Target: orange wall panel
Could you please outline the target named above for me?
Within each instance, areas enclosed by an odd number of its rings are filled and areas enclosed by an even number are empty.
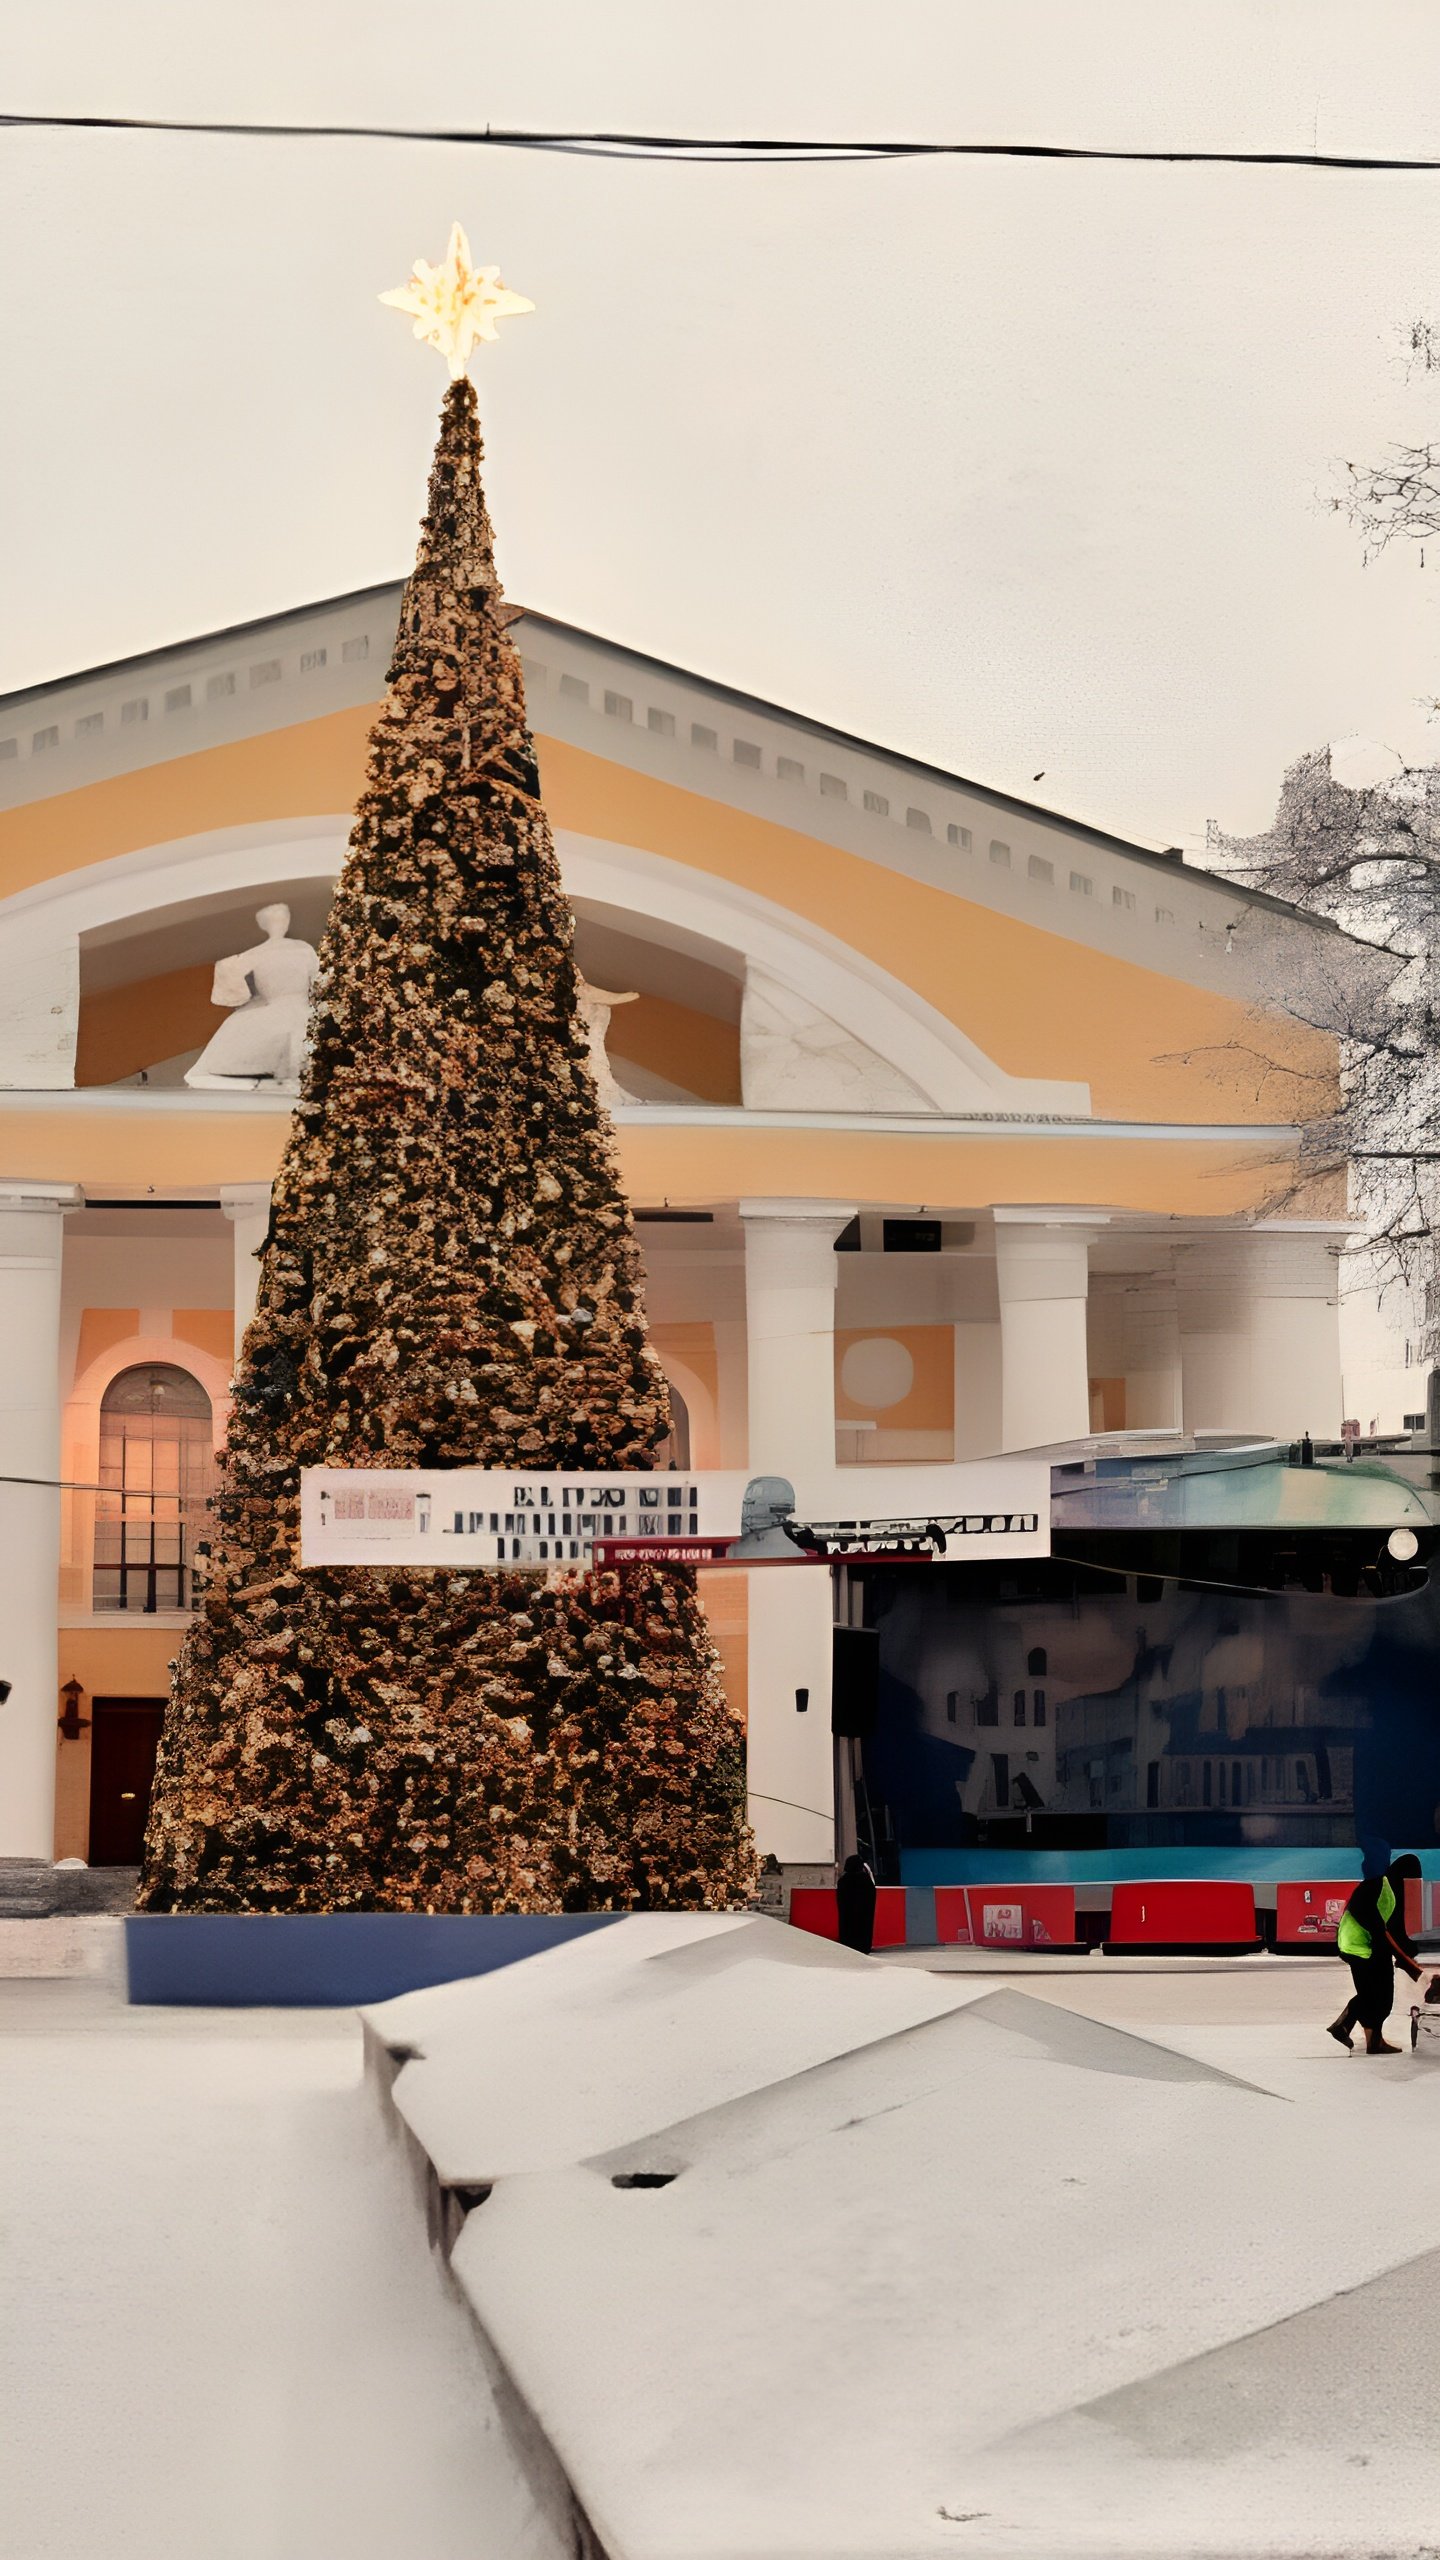
[[[139,1330],[139,1308],[107,1308],[85,1308],[80,1323],[75,1374],[77,1378],[83,1375],[92,1362],[119,1343],[137,1335]]]
[[[200,1309],[174,1309],[172,1323],[175,1336],[209,1354],[228,1369],[234,1361],[234,1320],[231,1311],[204,1308]]]
[[[739,1026],[652,994],[642,994],[635,1002],[613,1011],[606,1044],[622,1085],[626,1060],[665,1078],[703,1101],[737,1106],[741,1101]]]
[[[1021,1140],[1009,1135],[896,1135],[862,1129],[691,1124],[684,1127],[632,1124],[617,1132],[626,1192],[635,1203],[701,1207],[746,1196],[922,1202],[961,1212],[999,1205],[1104,1206],[1192,1218],[1264,1213],[1284,1192],[1288,1218],[1344,1218],[1343,1182],[1322,1178],[1292,1197],[1293,1166],[1267,1141],[1054,1137]],[[37,1107],[0,1111],[0,1174],[19,1179],[188,1187],[273,1178],[285,1142],[286,1114],[209,1113],[181,1101],[170,1114],[49,1109],[37,1096]]]
[[[79,1013],[75,1075],[76,1086],[108,1085],[208,1042],[223,1016],[211,1003],[214,966],[204,963],[82,996]]]
[[[748,1574],[731,1569],[711,1572],[700,1571],[697,1576],[698,1590],[722,1663],[726,1696],[733,1712],[743,1725],[748,1711]]]
[[[835,1339],[836,1416],[839,1421],[876,1420],[882,1430],[954,1430],[954,1331],[952,1326],[877,1326],[836,1329]],[[845,1353],[854,1343],[881,1339],[895,1342],[907,1349],[914,1365],[914,1377],[908,1393],[897,1403],[879,1406],[862,1403],[846,1392],[842,1380]]]

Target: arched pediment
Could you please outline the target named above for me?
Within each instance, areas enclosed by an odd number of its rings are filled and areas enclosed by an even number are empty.
[[[733,976],[739,989],[740,1072],[748,1107],[928,1111],[946,1114],[1089,1113],[1086,1085],[1008,1075],[929,1001],[860,951],[783,904],[677,860],[562,828],[555,839],[565,885],[581,916],[599,914],[651,945]],[[155,952],[157,969],[220,956],[218,945],[260,895],[288,891],[321,911],[315,892],[336,876],[344,856],[349,820],[336,818],[228,829],[131,853],[0,902],[0,1022],[12,992],[9,1033],[0,1030],[0,1083],[49,1088],[71,1083],[82,967],[113,983],[117,973],[144,976],[143,946]]]

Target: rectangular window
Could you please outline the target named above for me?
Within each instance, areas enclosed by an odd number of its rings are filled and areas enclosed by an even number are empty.
[[[1088,875],[1072,870],[1069,884],[1072,892],[1087,897],[1093,894],[1093,881]]]
[[[121,704],[121,725],[134,725],[148,720],[149,706],[148,698],[140,697]]]
[[[782,780],[800,782],[804,780],[805,770],[803,762],[787,756],[779,756],[777,760],[777,774]]]
[[[1426,1418],[1424,1412],[1407,1414],[1403,1417],[1403,1428],[1410,1432],[1424,1429]]]
[[[1167,907],[1157,906],[1155,910],[1156,923],[1171,924],[1175,921],[1175,912]]]
[[[589,705],[589,686],[587,681],[571,673],[562,673],[560,681],[560,693],[563,698]]]
[[[972,845],[971,829],[952,822],[947,825],[947,839],[951,846],[968,852]]]
[[[1015,1690],[1013,1698],[1013,1722],[1018,1727],[1023,1727],[1026,1723],[1026,1694],[1023,1688]]]
[[[1120,909],[1134,910],[1136,903],[1136,897],[1134,892],[1115,886],[1112,890],[1112,903],[1115,908]]]
[[[888,817],[890,813],[890,804],[888,798],[878,792],[867,789],[864,794],[864,806],[867,811],[880,816]]]
[[[96,734],[103,729],[103,712],[95,712],[81,717],[76,721],[76,736]]]
[[[167,713],[176,713],[192,706],[192,687],[188,684],[182,684],[167,691],[165,695],[165,709]]]
[[[302,652],[299,659],[300,672],[312,672],[327,665],[328,651],[323,646]]]
[[[368,659],[369,651],[369,635],[361,634],[346,640],[342,647],[342,660],[347,663],[356,663]]]
[[[252,689],[257,689],[279,680],[281,675],[281,662],[277,658],[250,666],[250,684]]]
[[[1033,1692],[1032,1703],[1032,1720],[1035,1727],[1044,1727],[1047,1723],[1047,1695],[1043,1689],[1037,1689]]]
[[[604,695],[604,707],[607,715],[629,721],[633,719],[633,703],[632,699],[614,691],[607,690]]]
[[[1009,869],[1011,862],[1011,850],[1009,844],[998,840],[991,840],[989,847],[989,858],[992,864]]]
[[[996,1727],[999,1723],[998,1696],[992,1691],[979,1699],[976,1703],[976,1724],[983,1727]]]
[[[206,700],[213,702],[233,696],[235,689],[235,678],[233,672],[227,672],[209,677],[206,684]]]
[[[947,1719],[948,1723],[955,1724],[958,1720],[958,1713],[959,1693],[953,1690],[947,1693],[946,1703]]]
[[[41,752],[56,747],[59,742],[59,726],[52,725],[40,729],[33,733],[32,744],[32,751]]]
[[[1027,874],[1030,879],[1053,886],[1054,876],[1053,864],[1045,858],[1032,854],[1027,859]]]
[[[704,724],[691,723],[691,743],[696,747],[707,750],[715,750],[718,745],[718,735],[714,729]]]
[[[927,812],[917,807],[908,807],[906,815],[906,825],[912,830],[928,834],[932,832],[931,818]]]
[[[848,789],[844,780],[840,777],[822,772],[818,779],[821,796],[848,799]]]
[[[0,759],[8,759],[16,757],[18,753],[18,741],[12,737],[0,739]]]
[[[647,713],[647,724],[649,729],[656,734],[673,737],[677,729],[674,714],[651,706]]]
[[[762,753],[758,743],[737,737],[733,742],[732,750],[733,760],[736,765],[752,769],[761,769]]]

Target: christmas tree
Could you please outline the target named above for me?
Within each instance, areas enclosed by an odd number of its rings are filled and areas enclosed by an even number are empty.
[[[176,1670],[149,1818],[141,1901],[149,1910],[561,1910],[733,1905],[751,1889],[753,1859],[744,1817],[744,1750],[691,1571],[648,1565],[595,1574],[299,1569],[299,1470],[311,1464],[648,1469],[670,1422],[666,1385],[647,1338],[638,1251],[578,1012],[571,921],[545,816],[483,491],[476,401],[462,359],[496,310],[528,307],[473,270],[458,230],[447,271],[418,268],[405,308],[453,360],[423,530],[355,823],[320,956],[307,1069],[277,1181],[255,1312],[239,1358],[204,1588]]]

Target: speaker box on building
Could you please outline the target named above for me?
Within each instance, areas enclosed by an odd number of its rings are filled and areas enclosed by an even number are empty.
[[[832,1630],[832,1732],[839,1737],[864,1739],[874,1732],[878,1704],[879,1640],[878,1630],[837,1626]]]

